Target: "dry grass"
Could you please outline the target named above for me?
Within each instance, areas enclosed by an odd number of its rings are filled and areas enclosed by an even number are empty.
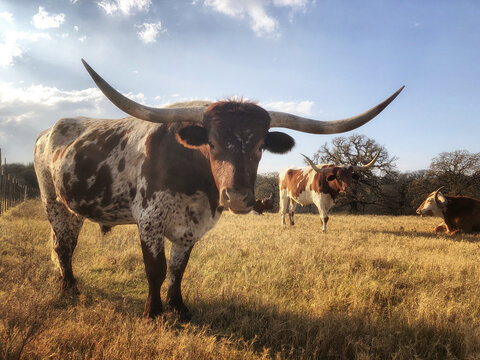
[[[119,227],[102,239],[97,225],[87,222],[82,231],[74,260],[74,269],[79,281],[80,297],[66,299],[60,296],[58,280],[50,260],[49,228],[38,202],[32,201],[21,205],[0,218],[0,357],[10,359],[24,358],[83,359],[213,359],[297,358],[368,359],[407,359],[480,358],[480,236],[468,235],[454,237],[432,235],[431,230],[439,220],[408,217],[332,215],[327,235],[322,234],[319,219],[314,215],[297,215],[295,228],[281,228],[278,214],[235,216],[225,214],[215,229],[196,245],[183,281],[184,297],[194,316],[190,324],[178,324],[170,313],[154,322],[144,322],[141,317],[147,287],[137,232],[134,226]]]

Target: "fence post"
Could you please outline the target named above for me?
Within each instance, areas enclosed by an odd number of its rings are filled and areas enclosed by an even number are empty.
[[[19,182],[17,178],[12,175],[7,173],[6,161],[6,157],[3,158],[3,165],[2,162],[2,153],[0,147],[0,216],[4,213],[11,207],[15,206],[21,202],[26,200],[28,196],[32,189],[27,186]]]
[[[1,153],[1,147],[0,150],[0,216],[3,212],[3,168],[1,164],[1,158],[2,160]]]

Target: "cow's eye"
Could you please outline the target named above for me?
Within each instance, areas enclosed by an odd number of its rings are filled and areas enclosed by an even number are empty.
[[[214,145],[212,142],[208,142],[208,144],[210,148],[210,149],[214,149],[215,146]]]

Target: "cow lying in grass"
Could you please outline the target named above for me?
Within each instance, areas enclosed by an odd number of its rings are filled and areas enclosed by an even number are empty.
[[[253,207],[252,213],[259,215],[262,215],[265,210],[272,210],[274,206],[273,201],[273,194],[271,194],[269,198],[259,199],[257,199]]]
[[[469,233],[480,231],[480,201],[466,196],[445,196],[440,191],[442,187],[429,195],[424,202],[420,205],[416,211],[420,216],[437,216],[442,218],[443,222],[434,228],[435,233],[445,232],[452,235],[461,232]]]

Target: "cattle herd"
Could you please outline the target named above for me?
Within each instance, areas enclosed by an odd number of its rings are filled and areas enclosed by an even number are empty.
[[[264,150],[279,154],[289,152],[296,142],[286,133],[269,130],[274,127],[285,128],[313,134],[334,134],[353,130],[373,119],[397,97],[403,86],[385,101],[357,116],[333,121],[319,121],[281,112],[268,111],[251,102],[230,100],[217,102],[188,102],[164,108],[152,108],[135,102],[119,93],[82,60],[92,79],[111,102],[131,117],[114,120],[79,117],[62,119],[38,135],[34,152],[34,164],[41,192],[42,203],[52,228],[53,253],[58,261],[64,291],[74,293],[78,292],[72,268],[72,257],[84,218],[99,223],[103,231],[120,224],[137,224],[148,284],[148,294],[144,311],[144,317],[152,318],[164,312],[159,290],[166,278],[168,283],[165,305],[183,320],[189,320],[190,314],[182,299],[181,282],[193,246],[208,231],[214,227],[223,211],[227,210],[235,214],[260,213],[273,208],[272,197],[255,201],[254,188],[258,164]],[[316,165],[306,156],[309,167],[285,169],[279,176],[280,211],[284,225],[287,212],[293,226],[296,205],[316,204],[325,230],[330,209],[339,193],[344,192],[357,176],[356,172],[372,168],[379,154],[364,166],[332,165]],[[417,211],[421,215],[441,216],[444,221],[436,230],[452,233],[480,230],[480,202],[471,198],[445,196],[438,190],[429,196]],[[172,243],[170,256],[167,262],[164,249],[165,237]]]

